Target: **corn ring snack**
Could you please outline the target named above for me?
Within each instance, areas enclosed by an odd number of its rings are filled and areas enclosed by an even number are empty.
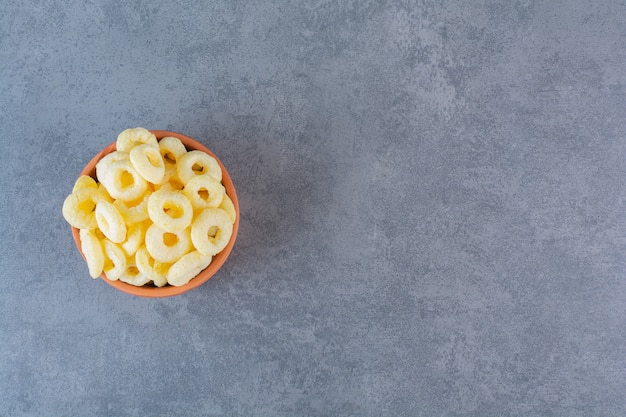
[[[192,206],[195,210],[200,210],[211,207],[217,207],[221,204],[224,194],[224,189],[219,181],[208,174],[196,176],[190,179],[184,186],[183,193],[189,200]]]
[[[212,176],[218,181],[222,181],[222,171],[216,159],[204,152],[194,150],[188,152],[179,158],[177,162],[177,173],[182,182],[186,184],[192,177],[199,175],[208,174]]]
[[[82,187],[77,189],[66,198],[63,204],[62,211],[64,217],[67,222],[74,227],[81,229],[95,229],[97,226],[95,211],[97,203],[105,200],[103,194],[99,192],[97,188],[87,187]]]
[[[120,243],[124,241],[126,237],[127,227],[124,219],[116,207],[111,203],[105,201],[101,201],[96,205],[95,214],[97,224],[100,231],[110,240],[115,243]]]
[[[202,211],[193,222],[191,229],[191,239],[195,248],[203,254],[209,256],[215,255],[224,249],[228,243],[232,234],[233,226],[228,215],[224,210],[217,208],[207,208]]]
[[[138,127],[125,130],[118,135],[116,143],[116,147],[117,151],[128,152],[137,145],[144,144],[148,144],[158,146],[156,136],[147,129]]]
[[[110,166],[115,162],[123,160],[129,160],[129,153],[127,152],[115,151],[108,154],[101,159],[96,165],[96,176],[99,182],[108,188],[109,182],[107,176],[110,171]]]
[[[150,278],[141,273],[137,267],[133,258],[128,261],[126,270],[120,275],[119,280],[126,283],[136,286],[142,286],[150,282]]]
[[[128,257],[134,256],[139,247],[144,243],[145,239],[145,235],[148,228],[151,223],[147,221],[143,221],[145,222],[133,223],[128,226],[126,241],[120,245]]]
[[[148,184],[135,170],[129,160],[121,160],[111,163],[109,170],[105,175],[107,182],[105,185],[110,194],[113,198],[128,201],[138,200],[148,189]]]
[[[81,249],[87,264],[90,276],[95,279],[101,275],[103,270],[105,260],[102,245],[94,233],[87,229],[81,229],[79,233],[81,245]]]
[[[141,273],[152,280],[155,286],[161,287],[167,284],[167,279],[166,274],[171,264],[158,262],[150,255],[145,246],[143,246],[136,252],[135,261],[137,267]]]
[[[180,192],[160,189],[149,196],[148,201],[148,214],[153,223],[163,230],[170,232],[178,232],[183,230],[190,225],[193,217],[193,209],[188,199]]]
[[[112,281],[118,280],[127,268],[127,258],[125,253],[121,247],[107,239],[103,239],[102,244],[105,257],[105,261],[103,267],[106,278]]]
[[[98,183],[91,177],[87,175],[83,175],[78,178],[73,187],[72,192],[72,193],[76,192],[77,189],[82,188],[98,188]]]
[[[157,261],[165,263],[171,263],[176,261],[191,249],[191,242],[188,229],[178,232],[168,232],[160,228],[156,224],[152,224],[146,231],[145,239],[145,243],[148,253]]]
[[[207,256],[196,250],[186,254],[183,256],[169,268],[167,275],[167,281],[170,285],[177,286],[185,285],[187,283],[209,265],[212,260],[212,256]]]
[[[137,172],[147,181],[153,184],[159,184],[163,179],[165,168],[164,162],[157,146],[143,144],[132,148],[129,155],[131,163]]]
[[[174,166],[177,162],[179,158],[187,152],[187,151],[183,143],[177,138],[169,136],[171,137],[165,137],[160,140],[158,144],[160,153],[163,159],[166,166]]]
[[[227,213],[232,223],[235,223],[236,217],[236,211],[233,203],[229,196],[228,196],[225,192],[221,203],[219,207]]]

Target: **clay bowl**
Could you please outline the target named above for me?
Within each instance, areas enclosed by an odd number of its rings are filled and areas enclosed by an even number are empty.
[[[148,285],[139,287],[128,284],[121,281],[111,281],[103,274],[101,275],[102,281],[122,292],[137,296],[154,298],[175,296],[186,292],[198,287],[215,275],[225,262],[233,249],[239,226],[239,206],[235,188],[229,174],[219,158],[201,143],[187,136],[174,132],[159,130],[150,130],[159,140],[168,136],[176,137],[186,146],[187,150],[197,150],[205,152],[217,160],[223,172],[222,182],[226,190],[227,195],[231,198],[237,214],[231,239],[223,251],[215,255],[210,265],[186,284],[178,287],[167,285],[163,287],[157,287]],[[88,175],[96,179],[95,168],[98,161],[108,154],[116,150],[116,144],[112,143],[99,152],[85,167],[79,175]],[[80,253],[82,254],[78,229],[72,226],[72,234]]]

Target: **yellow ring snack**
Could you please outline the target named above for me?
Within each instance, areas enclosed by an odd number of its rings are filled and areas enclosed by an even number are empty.
[[[220,208],[224,210],[228,215],[232,223],[235,223],[236,217],[236,211],[233,203],[226,193],[224,193],[222,201],[219,207]]]
[[[95,214],[97,224],[100,231],[110,240],[115,243],[120,243],[124,241],[126,237],[127,228],[124,219],[118,210],[113,204],[106,201],[101,201],[96,205]]]
[[[155,223],[147,229],[145,239],[145,244],[149,254],[157,261],[165,263],[171,263],[177,260],[191,249],[191,242],[188,229],[178,232],[168,232],[160,228]]]
[[[222,181],[222,171],[216,159],[209,155],[201,151],[194,150],[188,152],[179,158],[177,162],[177,170],[178,176],[182,182],[186,184],[192,177],[199,175],[208,174],[212,176],[218,181]]]
[[[194,221],[191,228],[191,239],[194,247],[204,255],[212,256],[218,253],[224,249],[228,243],[232,234],[233,225],[228,215],[224,210],[217,208],[207,208],[202,211]]]
[[[98,188],[98,183],[91,177],[87,175],[83,175],[78,178],[73,187],[72,192],[72,193],[76,192],[79,188]]]
[[[138,200],[148,189],[148,184],[135,170],[129,160],[121,160],[112,163],[109,167],[109,172],[105,174],[108,182],[105,186],[113,198],[128,201]]]
[[[108,154],[101,159],[96,165],[96,176],[98,181],[102,184],[108,189],[110,183],[108,180],[108,175],[110,172],[110,166],[115,162],[123,160],[129,160],[129,154],[130,153],[126,152],[115,151]]]
[[[177,162],[179,158],[187,152],[187,151],[184,145],[178,138],[172,137],[165,137],[160,140],[158,145],[160,153],[164,161],[165,166],[174,166]]]
[[[143,177],[147,181],[153,184],[158,184],[162,181],[165,171],[165,164],[157,146],[147,144],[143,144],[135,147],[131,150],[129,155],[131,163],[139,175]]]
[[[204,255],[198,251],[193,251],[183,256],[169,268],[167,275],[167,280],[170,285],[177,286],[185,285],[187,283],[210,264],[213,257]]]
[[[103,239],[102,244],[105,257],[105,261],[103,267],[106,278],[112,281],[118,280],[127,268],[127,260],[125,252],[119,246],[107,239]]]
[[[126,270],[120,275],[119,280],[126,283],[137,286],[141,286],[146,284],[150,282],[150,278],[141,273],[137,267],[133,259],[128,261]]]
[[[168,232],[178,232],[183,230],[189,226],[193,217],[193,209],[188,199],[180,192],[161,189],[149,195],[148,204],[148,214],[153,223],[162,229]]]
[[[184,185],[183,194],[190,200],[192,207],[196,210],[200,210],[211,207],[217,207],[221,204],[224,194],[224,189],[219,181],[209,175],[206,174],[193,177]]]
[[[97,226],[95,211],[97,203],[104,200],[103,195],[99,193],[97,188],[85,187],[77,189],[66,198],[63,204],[62,212],[65,219],[70,225],[79,229],[95,229]]]
[[[101,275],[103,270],[105,260],[102,245],[96,236],[92,231],[85,229],[81,229],[79,234],[80,238],[82,252],[85,257],[86,263],[87,263],[90,276],[95,279]]]
[[[117,151],[128,152],[137,145],[144,144],[149,144],[159,146],[155,135],[147,129],[138,127],[125,130],[119,134],[116,143],[116,147]]]

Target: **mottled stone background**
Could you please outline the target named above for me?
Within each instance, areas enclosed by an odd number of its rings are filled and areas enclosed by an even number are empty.
[[[14,2],[0,2],[0,277],[0,416],[594,416],[626,416],[626,4],[622,1],[206,1],[41,0]],[[136,126],[174,130],[199,139],[223,159],[237,187],[241,206],[241,229],[234,252],[219,274],[197,290],[171,299],[142,299],[123,294],[102,282],[91,280],[61,214],[61,205],[83,165],[123,129]]]

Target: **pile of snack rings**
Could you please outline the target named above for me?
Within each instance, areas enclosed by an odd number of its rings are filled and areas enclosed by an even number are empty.
[[[213,257],[225,248],[231,237],[236,216],[235,208],[222,183],[222,173],[219,163],[207,153],[196,150],[188,151],[178,137],[165,137],[158,141],[155,135],[143,128],[132,128],[119,133],[116,143],[116,150],[102,158],[96,165],[96,180],[89,176],[78,177],[71,194],[64,201],[62,212],[67,222],[79,230],[81,247],[91,277],[96,278],[104,274],[106,278],[113,281],[118,280],[136,286],[153,285],[157,287],[185,285],[211,263]]]

